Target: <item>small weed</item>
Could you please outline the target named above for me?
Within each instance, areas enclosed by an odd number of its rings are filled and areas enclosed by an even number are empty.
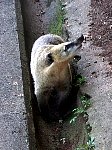
[[[88,139],[86,144],[82,145],[75,149],[78,150],[94,150],[95,148],[95,141],[94,143],[95,139],[96,138],[91,137],[88,133]]]
[[[80,86],[84,84],[86,81],[85,77],[84,77],[79,74],[79,75],[76,76],[76,86]]]
[[[85,94],[84,95],[80,97],[80,100],[82,104],[82,107],[85,109],[83,110],[87,110],[91,105],[90,97],[91,98],[89,95]]]
[[[92,126],[90,124],[86,124],[86,129],[87,133],[90,133],[92,129]]]
[[[85,113],[85,109],[84,111],[83,107],[79,107],[73,110],[73,117],[70,121],[70,123],[72,123],[76,121],[76,120],[80,115]]]
[[[88,139],[87,143],[88,147],[89,150],[94,150],[95,146],[95,138],[90,136],[91,135],[88,135]]]
[[[75,149],[77,150],[94,150],[95,148],[95,138],[93,137],[91,137],[90,133],[92,129],[93,128],[89,125],[91,124],[87,124],[86,126],[87,138],[87,143],[79,146],[79,147]]]
[[[77,118],[81,115],[87,115],[86,109],[87,110],[91,105],[90,99],[91,97],[89,95],[85,94],[84,95],[80,97],[81,105],[80,107],[74,109],[73,112],[73,116],[71,120],[70,119],[70,123],[71,123],[75,122]]]
[[[73,111],[73,117],[70,121],[70,123],[74,123],[79,116],[82,115],[88,116],[87,111],[86,113],[87,109],[91,106],[90,98],[92,98],[87,94],[85,94],[80,97],[81,106],[77,108],[76,107]],[[94,144],[95,139],[92,137],[91,137],[90,133],[92,129],[93,128],[89,125],[91,124],[86,124],[85,130],[87,135],[87,143],[79,146],[79,147],[75,149],[77,150],[94,150],[95,148],[95,142]]]

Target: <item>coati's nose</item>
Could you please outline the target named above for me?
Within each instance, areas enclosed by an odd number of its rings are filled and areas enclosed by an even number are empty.
[[[83,43],[84,38],[83,34],[73,42],[68,43],[70,44],[65,45],[65,51],[66,51],[70,48],[74,47],[75,46],[81,45],[82,41]]]
[[[77,40],[77,41],[82,43],[84,39],[83,33]]]
[[[83,34],[75,41],[75,45],[81,44],[83,42],[84,38]]]

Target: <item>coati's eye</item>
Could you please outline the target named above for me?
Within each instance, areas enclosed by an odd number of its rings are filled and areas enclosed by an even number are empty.
[[[47,56],[47,61],[48,65],[52,64],[54,61],[51,53],[50,52]]]
[[[75,43],[73,42],[70,43],[66,45],[65,46],[65,51],[64,49],[65,52],[70,48],[74,47]]]

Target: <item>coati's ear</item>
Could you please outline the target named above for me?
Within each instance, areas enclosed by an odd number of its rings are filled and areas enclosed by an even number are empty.
[[[47,64],[50,65],[54,62],[52,55],[52,53],[48,53],[46,58],[47,60]]]

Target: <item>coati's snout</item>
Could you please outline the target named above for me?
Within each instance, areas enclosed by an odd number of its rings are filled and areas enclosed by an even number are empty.
[[[82,44],[82,43],[84,39],[84,36],[82,35],[74,41],[69,43],[66,45],[65,46],[65,51],[69,50],[69,48],[72,48],[76,46],[77,48],[83,45]]]
[[[58,45],[54,45],[51,50],[52,61],[53,60],[55,62],[59,62],[70,61],[73,57],[74,59],[75,53],[76,55],[76,50],[80,49],[82,47],[82,43],[84,39],[84,36],[82,35],[74,41],[72,42],[68,42],[62,43]]]

